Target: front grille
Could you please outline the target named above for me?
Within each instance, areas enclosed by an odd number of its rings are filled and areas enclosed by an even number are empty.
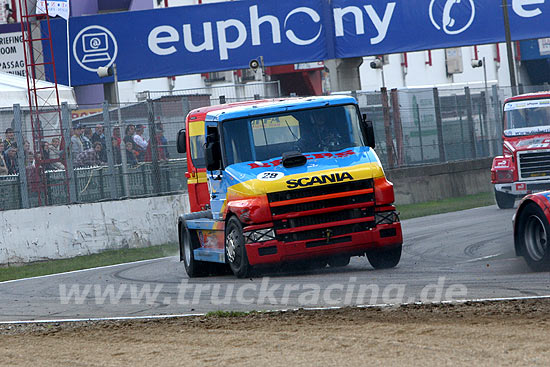
[[[374,208],[370,207],[371,208],[356,209],[333,212],[307,216],[303,216],[275,221],[275,229],[286,229],[327,223],[348,220],[371,217],[374,217]]]
[[[375,226],[374,217],[374,206],[375,198],[372,179],[311,187],[267,194],[271,207],[272,216],[279,216],[274,222],[277,239],[284,242],[288,242],[323,239],[327,237],[327,229],[330,233],[329,237],[340,236],[368,230]],[[323,195],[354,192],[352,191],[360,191],[355,195],[351,195],[339,198],[322,199]],[[332,223],[347,220],[362,220],[358,223],[336,226]],[[287,205],[281,201],[300,199],[311,198],[311,200],[306,202],[291,203]],[[311,230],[300,230],[304,227],[323,224],[323,228]],[[308,213],[309,211],[325,209],[331,211],[315,214]],[[298,232],[290,233],[279,233],[286,229],[294,229]],[[354,205],[354,208],[339,209],[340,207]],[[359,190],[371,189],[372,193]]]
[[[534,152],[518,152],[519,161],[520,179],[535,179],[541,177],[550,177],[550,151],[538,151]]]
[[[371,179],[347,182],[335,184],[311,187],[271,193],[267,194],[269,203],[275,202],[309,197],[313,197],[330,194],[351,191],[373,188],[373,180]]]

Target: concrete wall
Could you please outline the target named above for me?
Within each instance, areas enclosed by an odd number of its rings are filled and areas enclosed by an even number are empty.
[[[50,259],[58,259],[97,253],[107,249],[132,248],[163,244],[177,241],[177,216],[189,210],[187,195],[168,196],[67,206],[44,207],[0,212],[0,264],[19,263]],[[391,170],[385,173],[394,184],[397,204],[416,203],[491,191],[490,174],[491,159],[477,160]]]
[[[490,173],[492,158],[478,159],[480,160],[454,162],[442,164],[395,169],[386,171],[387,177],[394,185],[396,200],[396,204],[407,204],[438,200],[451,197],[455,197],[493,191],[490,177]]]
[[[177,221],[178,215],[189,210],[187,195],[169,196],[66,206],[44,207],[0,212],[0,264],[19,263],[50,259],[58,259],[97,253],[107,249],[133,248],[177,242]]]

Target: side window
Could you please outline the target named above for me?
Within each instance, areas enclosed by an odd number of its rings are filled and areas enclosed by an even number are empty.
[[[206,168],[204,153],[205,133],[205,125],[204,121],[194,121],[189,123],[189,142],[190,146],[189,148],[192,161],[193,165],[197,168]]]

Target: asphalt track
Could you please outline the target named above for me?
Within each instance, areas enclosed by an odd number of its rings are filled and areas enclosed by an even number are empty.
[[[533,273],[522,259],[515,256],[513,248],[512,216],[515,210],[500,210],[495,206],[481,208],[402,221],[405,240],[401,263],[394,269],[374,270],[365,257],[355,257],[347,267],[306,270],[291,267],[281,271],[269,271],[251,279],[237,279],[230,275],[208,277],[189,280],[176,256],[153,260],[0,283],[0,321],[33,320],[51,320],[204,313],[217,310],[265,310],[374,304],[517,297],[550,296],[550,273]],[[63,297],[63,289],[66,297],[71,290],[80,292],[81,298]]]

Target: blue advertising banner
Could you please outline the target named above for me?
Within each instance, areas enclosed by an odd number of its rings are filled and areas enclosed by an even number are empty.
[[[251,60],[262,56],[266,66],[319,61],[335,58],[343,58],[501,42],[505,39],[501,0],[280,0],[275,2],[238,1],[70,18],[70,43],[66,43],[66,20],[51,19],[58,82],[68,84],[68,75],[65,63],[68,48],[71,54],[71,85],[97,84],[109,81],[96,76],[97,67],[112,65],[116,61],[120,81],[247,68]],[[515,40],[545,37],[550,37],[548,18],[550,14],[550,0],[508,0],[512,35]],[[44,54],[49,55],[47,43]]]

